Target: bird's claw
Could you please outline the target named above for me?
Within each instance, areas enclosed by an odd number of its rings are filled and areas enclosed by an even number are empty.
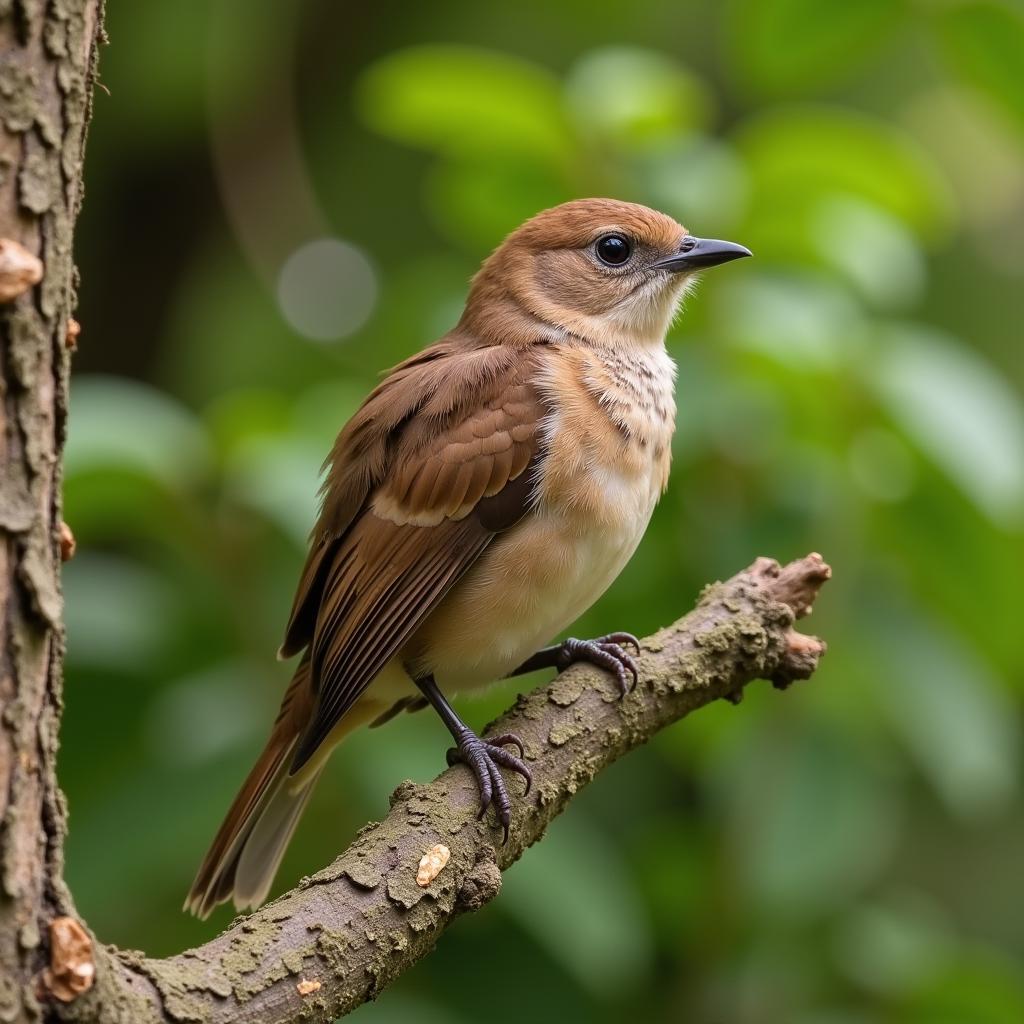
[[[607,670],[614,675],[624,697],[639,683],[639,670],[635,658],[625,649],[625,645],[631,645],[639,655],[641,649],[639,641],[632,633],[617,632],[591,640],[569,638],[562,642],[557,662],[559,672],[578,662],[585,662]]]
[[[503,844],[508,841],[512,802],[499,766],[504,767],[522,776],[526,784],[523,796],[528,794],[532,785],[532,773],[523,760],[525,751],[521,740],[513,734],[505,734],[487,739],[482,739],[467,729],[456,738],[457,746],[448,750],[447,759],[449,766],[461,762],[470,768],[477,780],[481,801],[478,818],[482,818],[493,802],[499,823],[503,826]],[[519,757],[504,748],[507,744],[518,748]]]

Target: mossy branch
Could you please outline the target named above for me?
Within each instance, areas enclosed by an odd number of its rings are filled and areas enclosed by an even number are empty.
[[[748,682],[764,677],[780,688],[812,674],[825,650],[824,642],[793,630],[794,619],[808,613],[830,570],[814,553],[783,568],[765,557],[728,581],[707,586],[692,613],[643,641],[638,688],[623,700],[610,676],[579,665],[519,699],[488,731],[516,732],[523,740],[535,783],[529,798],[515,800],[510,840],[503,846],[492,816],[477,821],[478,791],[470,772],[458,765],[424,786],[405,781],[392,795],[390,813],[381,823],[369,826],[333,864],[199,948],[160,961],[106,947],[96,950],[96,985],[60,1010],[63,1019],[93,1022],[240,1024],[331,1021],[373,998],[432,948],[459,913],[480,908],[500,892],[502,875],[604,767],[696,709],[720,698],[738,700]],[[426,887],[417,882],[417,868],[426,852],[440,844],[451,857]]]

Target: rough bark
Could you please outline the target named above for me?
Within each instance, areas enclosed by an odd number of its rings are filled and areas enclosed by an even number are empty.
[[[717,698],[738,699],[746,683],[763,676],[782,686],[813,673],[825,645],[792,630],[793,619],[808,611],[829,570],[815,554],[786,567],[764,558],[730,581],[707,588],[694,612],[644,642],[639,687],[621,701],[607,676],[578,666],[520,700],[493,728],[522,735],[535,780],[531,796],[516,800],[510,841],[502,846],[492,820],[477,821],[477,788],[465,768],[450,769],[429,785],[401,784],[385,821],[368,827],[334,864],[201,947],[162,961],[96,944],[80,922],[63,882],[64,804],[55,777],[63,647],[59,566],[73,551],[73,539],[60,518],[60,463],[66,416],[68,353],[76,335],[72,231],[81,196],[81,169],[103,0],[0,0],[0,1022],[71,1020],[101,1024],[328,1021],[372,998],[429,950],[454,918],[495,898],[507,869],[601,769],[679,718]],[[416,883],[417,866],[426,850],[441,844],[451,856],[428,886]]]
[[[492,816],[477,821],[477,786],[464,766],[450,769],[426,786],[405,782],[392,794],[390,815],[364,829],[353,845],[330,866],[201,947],[161,961],[104,947],[96,950],[97,983],[93,989],[62,1010],[65,1019],[86,1022],[205,1022],[223,1024],[331,1021],[371,999],[434,947],[444,929],[462,912],[477,909],[499,894],[502,871],[512,865],[599,771],[670,724],[717,698],[738,700],[749,681],[766,677],[780,687],[814,672],[825,644],[792,629],[795,617],[807,613],[830,570],[818,555],[811,555],[784,568],[764,558],[729,581],[707,587],[693,612],[642,642],[639,686],[623,700],[611,678],[599,671],[578,665],[520,699],[490,730],[517,733],[523,740],[535,783],[530,796],[516,799],[509,842],[503,846]],[[416,884],[417,867],[424,854],[439,843],[448,848],[451,858],[428,887]]]
[[[34,979],[47,960],[47,927],[56,914],[74,914],[62,881],[62,845],[66,818],[55,772],[63,645],[59,581],[60,467],[66,412],[69,315],[75,302],[72,233],[81,195],[81,167],[101,13],[100,0],[0,0],[0,233],[6,259],[0,309],[0,757],[0,1021],[39,1020],[46,1012],[37,1000]]]

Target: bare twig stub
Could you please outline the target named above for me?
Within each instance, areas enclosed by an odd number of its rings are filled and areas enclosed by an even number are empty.
[[[137,1024],[186,1020],[206,1024],[284,1024],[295,1021],[330,1021],[371,999],[432,948],[445,928],[461,913],[483,906],[501,890],[501,873],[542,836],[550,823],[604,767],[699,707],[740,693],[753,679],[764,678],[781,687],[812,674],[825,650],[824,642],[793,629],[798,614],[807,614],[830,571],[819,555],[811,555],[783,567],[765,558],[726,582],[706,587],[692,613],[643,641],[638,689],[622,700],[613,681],[596,669],[578,665],[518,700],[491,729],[516,732],[523,740],[535,783],[530,797],[517,799],[508,845],[492,820],[477,821],[478,796],[474,780],[462,765],[448,770],[428,785],[403,782],[393,794],[389,816],[369,828],[331,865],[205,945],[164,961],[109,949],[103,950],[103,975],[94,989],[62,1011],[65,1018],[100,1022],[130,1020]],[[441,846],[450,856],[425,887],[420,881],[442,860]]]

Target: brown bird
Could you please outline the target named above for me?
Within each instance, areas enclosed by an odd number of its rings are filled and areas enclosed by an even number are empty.
[[[501,766],[531,781],[521,742],[512,734],[480,739],[463,723],[444,695],[549,665],[560,670],[586,660],[613,672],[624,694],[636,680],[636,665],[626,646],[640,647],[628,632],[541,647],[573,623],[611,584],[636,549],[668,478],[674,419],[674,366],[663,341],[693,272],[751,254],[739,244],[693,237],[672,218],[645,207],[604,198],[571,202],[541,213],[512,233],[482,265],[458,325],[437,342],[391,369],[341,432],[327,461],[322,506],[279,655],[303,653],[263,752],[238,794],[194,880],[185,908],[203,917],[229,897],[240,910],[263,902],[294,828],[332,748],[358,724],[382,724],[401,710],[433,705],[456,742],[448,760],[462,760],[477,777],[483,814],[492,803],[507,838],[511,803]]]

